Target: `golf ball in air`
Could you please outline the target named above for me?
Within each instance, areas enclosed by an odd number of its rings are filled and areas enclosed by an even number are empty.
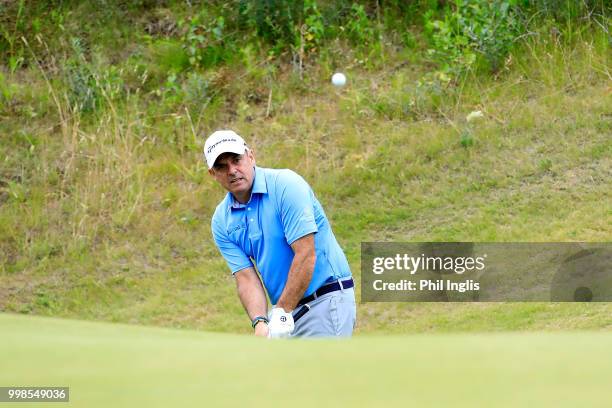
[[[337,87],[341,87],[345,85],[346,83],[346,76],[342,73],[338,72],[332,75],[332,84]]]

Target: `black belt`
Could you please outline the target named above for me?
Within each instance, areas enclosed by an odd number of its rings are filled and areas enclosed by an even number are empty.
[[[304,298],[297,304],[296,308],[312,301],[325,294],[340,290],[354,287],[354,282],[352,278],[350,278],[343,281],[334,281],[321,287],[315,291],[316,292]]]

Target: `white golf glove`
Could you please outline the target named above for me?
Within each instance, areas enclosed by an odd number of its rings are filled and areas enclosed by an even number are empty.
[[[271,311],[269,317],[268,329],[269,331],[268,338],[286,338],[290,336],[294,329],[294,322],[293,317],[291,313],[288,313],[282,308],[273,307]]]

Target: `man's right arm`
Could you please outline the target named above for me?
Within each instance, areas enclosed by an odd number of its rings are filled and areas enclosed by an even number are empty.
[[[236,281],[238,295],[244,308],[251,320],[258,316],[267,316],[267,299],[260,279],[254,268],[250,267],[240,270],[234,274]],[[256,325],[255,330],[255,335],[266,337],[268,334],[268,328],[266,322],[261,322]]]
[[[261,282],[253,266],[252,262],[239,245],[231,240],[228,235],[223,223],[218,221],[216,211],[211,223],[211,228],[216,245],[226,261],[236,280],[238,295],[251,321],[258,316],[267,316],[267,302],[264,290]],[[263,323],[258,323],[255,327],[255,334],[259,336],[267,336],[268,332],[267,324]]]

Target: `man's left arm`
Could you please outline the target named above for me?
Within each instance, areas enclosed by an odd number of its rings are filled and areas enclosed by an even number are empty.
[[[291,246],[294,253],[294,257],[288,274],[288,278],[284,289],[276,305],[288,312],[294,309],[302,298],[311,281],[316,261],[316,255],[314,239],[314,234],[310,233],[294,241]]]

